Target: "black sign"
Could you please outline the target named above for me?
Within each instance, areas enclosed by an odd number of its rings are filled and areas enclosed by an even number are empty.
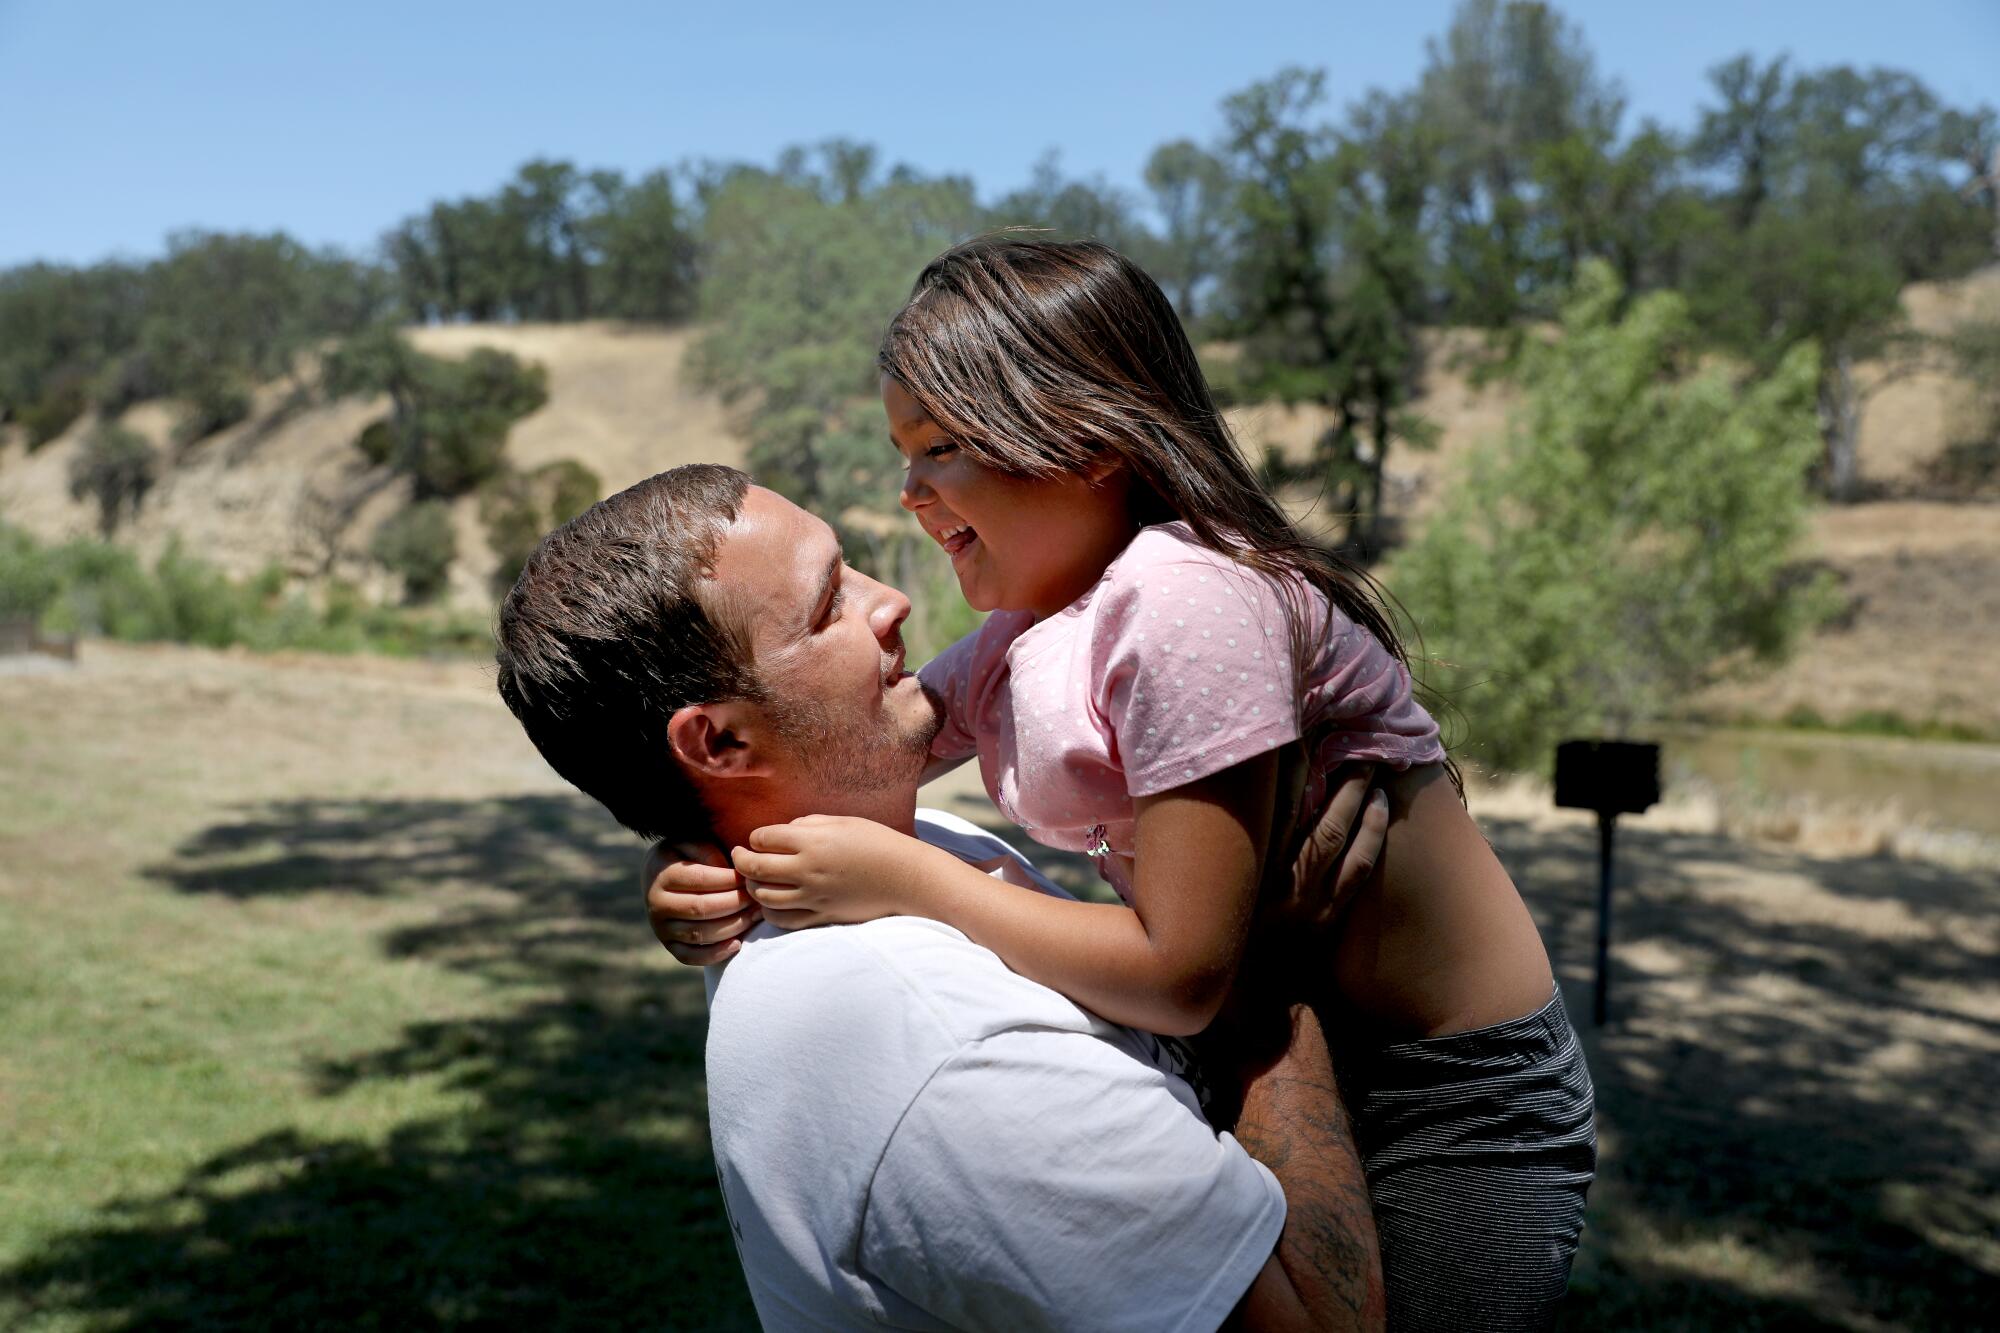
[[[1659,745],[1650,743],[1603,740],[1570,740],[1557,745],[1554,796],[1556,806],[1591,810],[1603,814],[1642,813],[1658,802],[1660,796]]]

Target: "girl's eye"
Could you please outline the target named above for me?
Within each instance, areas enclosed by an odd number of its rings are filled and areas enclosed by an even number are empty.
[[[936,460],[956,451],[958,446],[950,442],[940,442],[931,446],[925,451],[927,457]]]

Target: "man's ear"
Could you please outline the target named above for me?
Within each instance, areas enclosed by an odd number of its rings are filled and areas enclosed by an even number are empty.
[[[693,773],[712,778],[736,778],[758,776],[768,770],[766,743],[769,727],[761,711],[744,700],[688,706],[675,711],[669,722],[668,737],[676,756]]]

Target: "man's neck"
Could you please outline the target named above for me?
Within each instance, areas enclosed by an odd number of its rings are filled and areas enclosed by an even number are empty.
[[[916,788],[914,784],[869,792],[839,792],[826,789],[783,788],[760,783],[755,790],[745,791],[737,801],[718,801],[712,817],[716,837],[725,847],[746,845],[751,832],[761,827],[785,823],[808,814],[842,815],[869,819],[912,837],[915,831]]]

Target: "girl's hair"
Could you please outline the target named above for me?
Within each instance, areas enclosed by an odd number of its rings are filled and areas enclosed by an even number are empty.
[[[1157,284],[1135,264],[1103,243],[1034,240],[1002,233],[974,239],[948,250],[927,266],[883,339],[877,362],[965,452],[1002,473],[1036,478],[1084,472],[1109,451],[1133,473],[1135,517],[1141,524],[1183,520],[1200,544],[1273,578],[1286,598],[1295,670],[1303,675],[1316,655],[1308,641],[1307,589],[1316,590],[1408,666],[1383,590],[1363,571],[1307,540],[1257,479],[1237,448],[1172,306]]]

